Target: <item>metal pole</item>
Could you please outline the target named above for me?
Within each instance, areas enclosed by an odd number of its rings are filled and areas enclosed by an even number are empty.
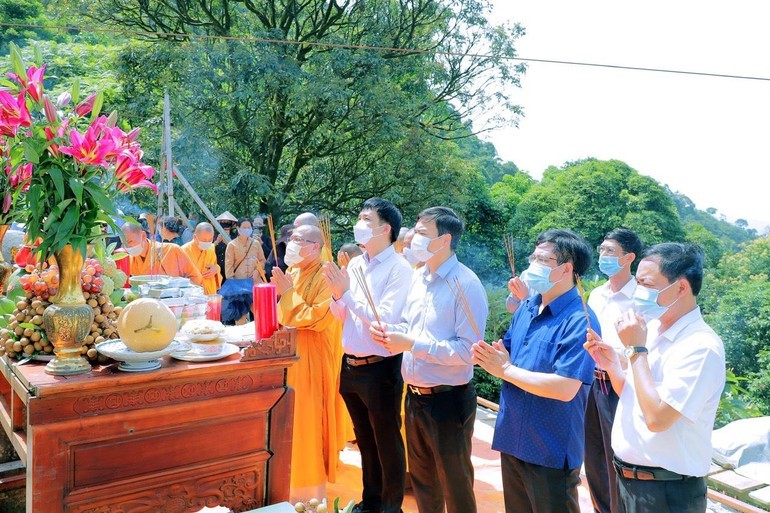
[[[173,215],[174,211],[173,173],[173,164],[171,142],[170,99],[168,93],[164,92],[164,123],[165,145],[166,161],[167,183],[168,189],[167,193],[168,197],[168,209],[169,215]]]

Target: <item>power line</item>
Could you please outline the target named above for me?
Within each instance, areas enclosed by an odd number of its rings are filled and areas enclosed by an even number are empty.
[[[399,48],[341,43],[302,41],[298,41],[242,36],[230,36],[151,31],[124,29],[116,29],[101,27],[69,26],[44,25],[0,22],[0,27],[8,27],[66,31],[100,32],[132,36],[139,36],[148,37],[152,36],[171,37],[190,39],[202,39],[289,45],[294,45],[349,49],[409,54],[425,54],[447,56],[472,57],[477,58],[578,66],[648,72],[673,74],[770,82],[770,77],[765,77],[671,69],[608,64],[574,61],[504,56],[490,54],[453,52],[434,50]]]

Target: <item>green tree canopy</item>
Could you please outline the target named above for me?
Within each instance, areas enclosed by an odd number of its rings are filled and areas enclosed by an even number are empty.
[[[594,246],[599,244],[607,232],[618,227],[624,226],[637,232],[645,244],[685,239],[675,207],[665,188],[652,178],[643,176],[623,162],[615,160],[605,161],[590,159],[566,165],[562,168],[550,167],[544,173],[542,181],[534,185],[525,193],[517,207],[513,223],[518,237],[523,237],[530,245],[539,232],[552,228],[568,228],[580,233]]]

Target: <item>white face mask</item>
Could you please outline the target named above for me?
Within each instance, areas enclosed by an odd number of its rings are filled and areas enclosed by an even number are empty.
[[[135,246],[127,246],[124,248],[129,255],[132,256],[138,256],[142,251],[142,245],[141,243]]]
[[[198,242],[197,244],[200,250],[205,251],[211,247],[213,243],[211,242]]]
[[[414,254],[411,248],[404,248],[403,253],[404,258],[406,259],[409,264],[413,266],[417,265],[420,261]]]
[[[239,236],[242,236],[247,238],[251,236],[252,232],[252,229],[248,228],[238,228],[238,232]]]
[[[415,234],[411,244],[411,252],[415,258],[416,258],[421,262],[426,262],[436,254],[428,249],[431,242],[436,239],[432,239],[420,234]]]
[[[364,220],[359,220],[353,228],[354,232],[354,238],[356,243],[365,245],[373,238],[378,237],[384,234],[384,232],[380,234],[376,235],[373,234],[373,229],[368,226]]]
[[[286,252],[284,258],[284,263],[290,266],[294,266],[300,263],[304,260],[304,257],[300,254],[302,249],[299,244],[293,241],[289,241],[286,247]]]

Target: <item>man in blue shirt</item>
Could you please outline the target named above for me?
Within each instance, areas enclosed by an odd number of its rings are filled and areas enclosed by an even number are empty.
[[[576,277],[585,273],[591,263],[591,249],[582,237],[568,230],[549,230],[538,236],[534,253],[529,257],[530,265],[521,277],[529,288],[537,293],[523,301],[503,339],[491,345],[482,341],[473,346],[474,361],[491,374],[503,379],[500,406],[492,447],[501,452],[501,464],[506,512],[554,513],[559,512],[579,513],[577,488],[584,449],[584,419],[587,400],[594,373],[594,364],[583,349],[586,339],[589,316],[591,328],[598,331],[599,323],[592,311],[584,308],[576,286]]]

